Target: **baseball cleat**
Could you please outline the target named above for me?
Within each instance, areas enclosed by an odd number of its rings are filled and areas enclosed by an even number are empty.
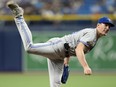
[[[24,12],[22,8],[20,7],[19,6],[19,5],[12,1],[8,1],[10,2],[7,2],[7,5],[11,10],[13,14],[16,18],[22,16]]]

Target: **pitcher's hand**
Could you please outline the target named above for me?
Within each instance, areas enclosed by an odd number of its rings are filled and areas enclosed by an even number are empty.
[[[84,74],[87,75],[91,75],[92,73],[92,72],[91,68],[87,67],[84,67]]]

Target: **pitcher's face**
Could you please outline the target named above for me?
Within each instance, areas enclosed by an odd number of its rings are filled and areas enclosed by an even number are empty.
[[[106,23],[101,23],[97,25],[98,31],[101,36],[106,36],[110,29],[110,25]]]

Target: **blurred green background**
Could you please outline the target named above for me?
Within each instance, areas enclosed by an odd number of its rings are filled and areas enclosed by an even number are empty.
[[[88,63],[93,70],[98,71],[116,71],[116,46],[115,48],[116,40],[116,34],[115,34],[116,32],[112,32],[112,30],[108,35],[99,39],[96,45],[92,51],[90,53],[86,54],[86,58],[88,62]],[[27,52],[22,52],[24,53],[23,56],[24,70],[29,71],[46,70],[47,70],[47,59],[44,57],[36,55],[25,53]],[[34,43],[40,42],[44,42],[48,40],[53,37],[62,37],[63,35],[73,33],[70,31],[49,31],[51,32],[47,31],[43,31],[45,32],[32,32],[33,38]],[[71,57],[70,60],[69,65],[70,63],[70,69],[74,71],[77,70],[82,70],[82,68],[76,57]]]

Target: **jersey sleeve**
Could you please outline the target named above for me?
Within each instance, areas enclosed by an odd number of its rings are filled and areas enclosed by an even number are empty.
[[[93,41],[95,36],[96,35],[94,35],[91,33],[87,33],[85,34],[80,38],[80,42],[81,42],[86,46],[90,48],[94,45]]]

